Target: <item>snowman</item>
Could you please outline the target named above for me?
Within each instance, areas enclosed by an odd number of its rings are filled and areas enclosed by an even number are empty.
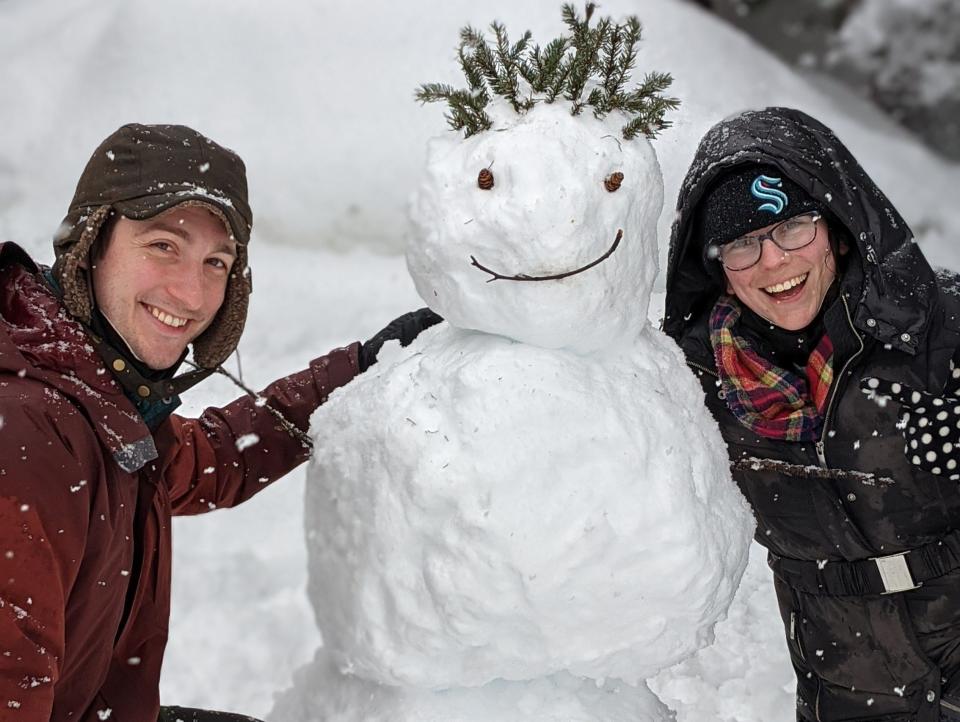
[[[635,91],[626,90],[640,32],[637,21],[591,23],[592,6],[582,19],[568,6],[563,9],[570,34],[542,48],[530,46],[529,33],[513,44],[498,23],[491,43],[473,29],[464,29],[459,54],[470,89],[423,85],[420,99],[448,101],[450,125],[465,132],[431,140],[426,172],[412,208],[417,231],[407,248],[408,269],[423,300],[447,320],[406,348],[382,352],[379,363],[328,401],[312,418],[318,452],[308,472],[306,508],[310,596],[325,643],[313,665],[300,672],[295,693],[281,699],[273,716],[303,720],[651,722],[673,718],[644,681],[710,642],[714,624],[725,614],[744,568],[753,526],[748,507],[729,477],[725,447],[678,348],[646,320],[657,260],[656,225],[663,199],[661,172],[649,140],[674,102],[659,95],[670,77],[653,74]]]

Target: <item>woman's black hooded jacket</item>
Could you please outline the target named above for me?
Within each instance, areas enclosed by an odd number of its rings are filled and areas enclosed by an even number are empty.
[[[859,379],[874,375],[940,394],[947,380],[950,360],[960,343],[960,283],[955,276],[932,271],[900,215],[829,129],[798,110],[771,108],[739,115],[713,127],[702,141],[681,189],[670,244],[663,330],[679,344],[703,383],[707,402],[728,444],[735,479],[755,510],[758,542],[768,548],[790,652],[798,679],[798,716],[806,720],[871,720],[937,722],[941,708],[960,711],[960,537],[950,536],[960,525],[960,494],[957,483],[922,471],[907,462],[895,403],[881,406],[860,392]],[[775,166],[827,209],[833,237],[848,246],[836,298],[823,313],[823,325],[834,346],[834,374],[819,442],[789,442],[760,437],[738,422],[720,395],[707,318],[722,288],[702,264],[703,243],[694,229],[697,206],[715,178],[729,169],[756,163]],[[913,584],[909,578],[885,584],[879,568],[903,573],[904,558],[868,561],[910,550],[908,568],[927,577],[920,588],[889,593],[883,591]]]

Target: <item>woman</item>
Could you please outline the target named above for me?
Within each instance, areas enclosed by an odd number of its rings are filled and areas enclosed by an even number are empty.
[[[956,480],[957,404],[952,360],[960,342],[960,297],[947,289],[956,281],[934,274],[900,215],[828,128],[797,110],[773,108],[745,113],[717,124],[704,137],[680,192],[670,246],[664,330],[678,342],[704,386],[707,402],[728,444],[735,479],[754,508],[758,542],[767,548],[798,687],[798,720],[876,720],[928,722],[960,721],[960,531],[960,494]],[[897,427],[906,411],[913,417]]]

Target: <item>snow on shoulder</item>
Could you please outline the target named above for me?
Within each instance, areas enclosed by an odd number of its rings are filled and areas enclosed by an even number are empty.
[[[497,50],[483,49],[475,31],[464,29],[460,51],[473,102],[446,87],[423,86],[451,103],[451,123],[468,137],[435,139],[414,212],[420,230],[408,249],[408,264],[420,294],[449,321],[385,357],[316,412],[311,426],[321,452],[311,461],[306,503],[310,597],[325,642],[300,696],[291,691],[282,704],[287,719],[298,705],[325,719],[630,720],[660,722],[671,715],[643,681],[705,646],[729,604],[745,566],[752,528],[750,512],[730,477],[725,446],[677,346],[645,320],[657,258],[656,223],[662,204],[662,177],[647,136],[664,127],[663,74],[637,96],[626,90],[640,23],[601,21],[594,27],[564,6],[571,37],[544,50],[578,82],[566,95],[543,88],[543,78],[521,70],[525,56],[496,23]],[[485,54],[492,66],[471,78],[469,60]],[[604,68],[623,75],[601,87]]]

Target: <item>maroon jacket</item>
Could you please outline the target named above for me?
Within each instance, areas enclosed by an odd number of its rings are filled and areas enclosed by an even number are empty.
[[[12,244],[0,244],[0,719],[29,722],[108,719],[118,722],[155,722],[158,714],[160,669],[168,632],[171,565],[171,516],[194,514],[241,503],[307,459],[309,452],[248,396],[221,408],[207,409],[198,420],[171,415],[152,435],[88,341],[82,327],[68,316],[24,252]],[[311,413],[334,390],[358,374],[357,344],[312,361],[309,368],[273,383],[262,394],[294,424],[306,431]],[[252,433],[260,442],[238,450],[237,439]]]

